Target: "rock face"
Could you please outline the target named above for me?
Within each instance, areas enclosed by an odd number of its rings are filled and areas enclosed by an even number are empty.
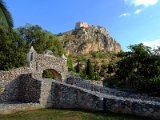
[[[120,44],[115,41],[109,34],[104,27],[98,26],[92,26],[86,23],[84,25],[84,22],[77,22],[76,25],[75,29],[61,34],[59,35],[63,40],[63,45],[66,51],[67,51],[67,55],[85,54],[91,53],[97,51],[109,51],[115,53],[116,53],[122,50]]]

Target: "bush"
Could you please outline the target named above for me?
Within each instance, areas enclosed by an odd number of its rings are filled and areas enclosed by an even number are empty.
[[[114,72],[115,70],[115,76],[111,81],[111,83],[116,84],[113,86],[121,87],[129,89],[134,89],[139,91],[140,92],[149,93],[152,95],[160,95],[158,91],[160,90],[160,76],[159,78],[160,72],[160,56],[157,54],[152,53],[151,49],[148,47],[143,45],[143,44],[139,44],[137,45],[133,45],[128,48],[132,51],[121,54],[122,57],[120,61],[118,61],[116,66],[109,65],[108,69],[110,72]],[[117,82],[118,79],[118,84],[113,81],[115,81]]]

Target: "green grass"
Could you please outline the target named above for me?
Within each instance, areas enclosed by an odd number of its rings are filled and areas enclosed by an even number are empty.
[[[0,115],[0,120],[147,120],[145,119],[140,118],[136,117],[123,115],[110,114],[106,114],[90,112],[82,111],[69,110],[61,109],[42,109],[40,110],[24,112],[18,112],[13,114],[7,115]]]

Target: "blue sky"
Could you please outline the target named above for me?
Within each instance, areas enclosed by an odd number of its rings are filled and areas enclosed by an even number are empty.
[[[74,29],[75,23],[79,21],[83,21],[96,26],[97,25],[104,26],[108,30],[112,37],[116,39],[122,46],[123,50],[127,50],[127,46],[138,43],[142,42],[146,45],[154,46],[156,45],[160,45],[160,0],[82,0],[76,1],[78,0],[47,0],[43,1],[39,0],[4,0],[13,17],[14,21],[15,27],[24,26],[27,22],[33,25],[37,24],[41,26],[45,29],[53,33],[57,33],[64,32],[69,30]]]

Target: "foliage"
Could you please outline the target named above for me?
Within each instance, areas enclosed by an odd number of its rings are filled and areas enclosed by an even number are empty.
[[[74,71],[73,65],[73,61],[71,57],[68,57],[67,61],[68,71]]]
[[[109,57],[110,55],[110,53],[108,52],[99,51],[97,52],[92,52],[91,54],[93,58],[103,58],[104,59]]]
[[[49,32],[44,30],[39,26],[37,25],[33,26],[29,24],[28,24],[24,27],[20,27],[16,29],[17,33],[22,36],[23,39],[26,43],[26,49],[29,49],[32,45],[38,53],[41,53],[47,49],[52,51],[53,52],[55,56],[62,56],[64,54],[64,50],[61,42],[57,36],[52,34],[52,33]]]
[[[18,35],[15,31],[11,29],[5,30],[0,28],[0,70],[7,70],[12,68],[21,67],[19,66],[24,66],[26,57],[24,46],[25,44],[21,37],[21,36]]]
[[[3,1],[4,0],[0,0],[0,27],[2,28],[9,29],[7,28],[12,28],[13,26],[13,21],[12,17],[5,4]]]
[[[119,86],[119,87],[123,87],[131,89],[135,89],[142,92],[149,92],[152,88],[152,95],[157,93],[157,89],[158,91],[160,87],[160,81],[159,77],[160,73],[160,57],[158,54],[154,54],[149,47],[145,46],[142,44],[138,44],[136,45],[129,46],[130,52],[123,53],[119,54],[122,58],[116,65],[116,66],[112,68],[115,69],[116,73],[113,81],[116,80],[116,82],[118,78],[118,83],[115,84]],[[113,83],[115,82],[111,82]],[[112,70],[111,71],[112,73]]]
[[[93,67],[91,63],[91,61],[92,60],[88,59],[86,67],[86,75],[87,75],[89,79],[93,79],[94,77],[94,71]]]
[[[159,74],[160,74],[160,57],[156,55],[153,55],[150,48],[145,46],[142,44],[137,44],[139,45],[134,45],[129,47],[131,50],[131,52],[127,53],[126,57],[125,57],[120,61],[118,63],[118,68],[119,70],[115,73],[119,76],[126,79],[130,77],[134,74],[141,76],[147,79],[150,78],[151,78]]]
[[[48,78],[55,79],[55,76],[51,70],[44,70],[42,76],[44,78]]]
[[[98,64],[97,61],[94,65],[94,80],[100,80],[99,70],[99,66],[96,64]]]
[[[160,46],[158,46],[157,49],[152,50],[155,52],[153,54],[160,56]]]

